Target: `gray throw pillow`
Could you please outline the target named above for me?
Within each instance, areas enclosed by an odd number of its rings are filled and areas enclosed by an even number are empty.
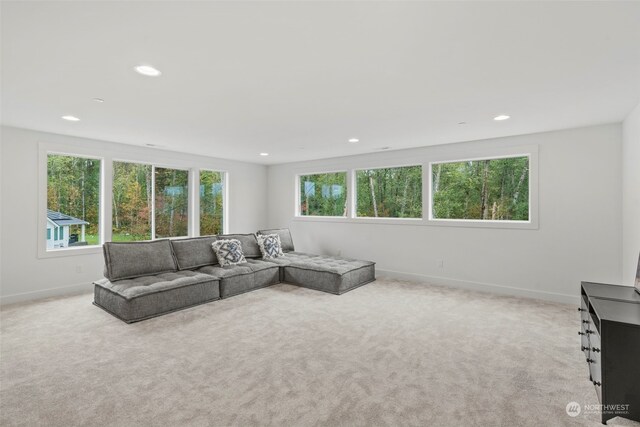
[[[271,229],[259,230],[258,233],[262,235],[277,234],[279,235],[283,252],[290,252],[295,251],[293,241],[291,235],[290,230],[286,228],[280,229]]]
[[[257,238],[258,244],[262,253],[263,259],[270,259],[284,256],[281,243],[280,238],[278,234],[270,234],[268,235],[258,235]]]
[[[243,253],[241,242],[236,239],[230,239],[228,240],[218,240],[212,243],[212,247],[215,254],[221,267],[245,263],[247,262]]]

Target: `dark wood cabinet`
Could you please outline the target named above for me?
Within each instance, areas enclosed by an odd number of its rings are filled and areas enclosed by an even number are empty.
[[[580,326],[580,345],[589,367],[589,378],[595,388],[599,401],[602,406],[602,423],[606,424],[608,420],[617,416],[633,420],[640,421],[640,296],[633,287],[586,282],[582,282],[581,287]]]

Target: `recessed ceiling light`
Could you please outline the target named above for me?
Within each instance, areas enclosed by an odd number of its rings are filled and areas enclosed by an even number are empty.
[[[262,156],[269,156],[269,153],[263,152],[258,155]]]
[[[105,102],[104,99],[100,98],[93,98],[93,101],[100,103],[104,103]]]
[[[81,120],[77,117],[70,115],[64,115],[66,116],[62,116],[62,119],[69,121],[76,122]]]
[[[501,121],[509,119],[511,117],[508,115],[499,115],[493,118],[495,119],[493,120],[497,121]]]
[[[392,147],[386,146],[384,147],[379,148],[382,150],[388,150]]]
[[[460,125],[466,125],[466,122],[462,121],[462,122],[457,123]]]
[[[135,67],[135,70],[139,73],[146,76],[157,76],[161,75],[161,72],[155,68],[151,66],[147,65],[140,65]]]
[[[359,139],[355,138],[352,138],[347,141],[351,143],[355,143],[359,142]]]

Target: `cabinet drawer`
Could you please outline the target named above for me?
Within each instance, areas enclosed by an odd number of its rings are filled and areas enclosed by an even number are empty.
[[[590,323],[590,317],[587,304],[583,296],[581,299],[580,316],[580,328],[581,348],[587,358],[589,357],[589,351],[590,347],[589,336],[586,332]]]
[[[599,401],[602,402],[602,377],[601,350],[600,345],[601,341],[598,332],[590,333],[589,335],[590,348],[588,360],[591,380],[594,385]]]

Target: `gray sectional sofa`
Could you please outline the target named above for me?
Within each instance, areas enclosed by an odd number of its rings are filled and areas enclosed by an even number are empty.
[[[180,239],[166,239],[147,242],[109,242],[104,244],[105,278],[94,283],[94,304],[122,320],[131,323],[201,304],[236,295],[282,282],[293,284],[339,295],[375,280],[375,262],[308,254],[295,251],[292,238],[288,229],[259,230],[258,234],[279,234],[285,256],[263,260],[255,234],[233,234]],[[247,263],[221,267],[210,244],[219,239],[236,239],[240,241]]]

